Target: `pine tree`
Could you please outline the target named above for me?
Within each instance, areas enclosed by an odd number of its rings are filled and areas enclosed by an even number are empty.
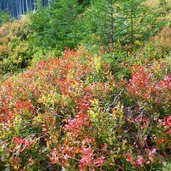
[[[80,40],[81,38],[79,15],[83,10],[82,6],[79,4],[77,0],[61,0],[53,2],[52,2],[49,7],[50,8],[44,8],[44,7],[31,16],[32,23],[31,27],[36,33],[34,36],[34,41],[40,45],[44,47],[49,49],[54,48],[65,49],[63,48],[68,47],[72,48],[76,46]]]
[[[148,25],[153,22],[154,17],[153,13],[150,13],[150,11],[149,7],[144,6],[143,2],[145,1],[143,0],[129,0],[122,2],[122,14],[124,22],[122,25],[125,31],[124,32],[123,36],[122,43],[127,44],[132,43],[130,44],[134,44],[137,40],[149,38],[150,30],[148,30]]]
[[[116,0],[93,0],[90,7],[87,11],[86,16],[87,14],[87,20],[86,25],[87,23],[87,29],[91,34],[95,34],[98,38],[99,42],[100,42],[105,45],[113,45],[118,42],[122,44],[122,45],[127,44],[134,44],[136,40],[142,39],[148,37],[150,32],[147,28],[148,28],[149,23],[153,21],[153,14],[150,14],[148,7],[144,6],[143,4],[144,0],[128,0],[124,1]]]
[[[50,11],[50,15],[51,21],[49,24],[50,24],[50,28],[49,30],[50,34],[53,34],[53,39],[55,39],[61,46],[62,47],[73,47],[77,45],[77,42],[79,42],[79,36],[78,31],[79,33],[79,27],[78,16],[82,11],[83,10],[81,5],[79,5],[77,0],[69,0],[71,1],[65,0],[60,0],[60,1],[53,4],[49,10]]]
[[[97,0],[91,2],[91,6],[88,11],[87,18],[88,25],[90,26],[90,30],[93,35],[95,33],[100,39],[100,41],[107,45],[109,44],[113,44],[117,41],[118,37],[119,32],[120,34],[120,29],[121,29],[119,25],[120,25],[121,16],[119,14],[120,6],[117,0]]]

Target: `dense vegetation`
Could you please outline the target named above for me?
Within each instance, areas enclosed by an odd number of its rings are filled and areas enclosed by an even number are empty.
[[[98,170],[117,171],[147,171],[160,170],[167,171],[171,170],[171,24],[171,0],[129,0],[125,1],[113,0],[98,0],[94,1],[84,0],[54,0],[47,8],[39,3],[36,11],[25,16],[19,20],[11,22],[8,13],[1,12],[0,29],[0,170],[43,170],[94,171]]]

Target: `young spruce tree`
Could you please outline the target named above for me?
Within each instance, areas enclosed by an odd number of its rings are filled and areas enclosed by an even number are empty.
[[[53,34],[53,38],[52,39],[56,41],[54,43],[61,47],[62,48],[68,47],[72,48],[76,46],[80,40],[81,38],[80,26],[79,15],[83,11],[82,4],[81,6],[78,2],[78,0],[59,0],[52,4],[49,10],[50,19],[49,26],[49,31],[52,36]]]
[[[91,1],[91,6],[88,11],[87,14],[87,21],[89,25],[90,32],[93,34],[97,35],[100,40],[101,43],[105,45],[113,44],[117,41],[118,35],[120,31],[121,28],[119,27],[121,20],[120,22],[121,17],[119,15],[120,6],[117,0],[93,0],[95,1]]]

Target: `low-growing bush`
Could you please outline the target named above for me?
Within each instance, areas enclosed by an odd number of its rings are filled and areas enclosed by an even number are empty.
[[[169,64],[169,58],[160,61],[156,61],[149,66],[135,66],[131,68],[130,75],[131,80],[121,77],[119,81],[114,79],[115,73],[110,73],[110,66],[105,63],[101,55],[93,55],[82,47],[78,50],[65,50],[62,59],[53,58],[38,63],[35,67],[24,72],[18,76],[10,78],[1,84],[0,89],[0,146],[0,165],[2,169],[19,170],[37,170],[41,169],[70,170],[147,170],[153,170],[161,168],[171,161],[170,154],[170,140],[171,136],[170,131],[171,126],[170,121],[171,114],[170,103],[171,91]]]
[[[19,70],[24,68],[28,66],[33,56],[34,51],[35,51],[33,47],[29,42],[29,37],[31,33],[31,30],[28,29],[29,21],[30,20],[26,17],[18,21],[14,22],[7,23],[3,25],[0,29],[0,72],[4,74],[10,72],[18,71]]]

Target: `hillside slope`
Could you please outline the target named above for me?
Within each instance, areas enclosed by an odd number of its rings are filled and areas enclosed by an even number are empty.
[[[99,22],[105,11],[100,8],[102,4],[98,1],[83,8],[74,0],[69,3],[64,0],[59,1],[63,6],[54,5],[53,12],[48,9],[44,8],[31,16],[27,16],[16,22],[7,23],[0,27],[0,150],[0,170],[18,170],[35,171],[39,170],[84,171],[145,171],[160,170],[167,171],[171,170],[171,36],[170,9],[169,0],[166,4],[158,1],[152,6],[151,0],[145,1],[145,7],[140,3],[136,4],[143,9],[142,13],[136,12],[136,21],[133,25],[133,34],[128,31],[121,34],[115,32],[111,34],[118,35],[117,39],[107,39],[109,34],[105,32],[106,25]],[[56,26],[56,19],[50,21],[46,14],[55,14],[61,27],[60,35],[54,30]],[[73,11],[63,19],[63,15],[69,8],[73,9],[73,3],[77,3],[77,16],[71,16]],[[98,17],[94,15],[95,20],[93,24],[87,20],[93,13],[97,14],[100,10],[104,11]],[[129,4],[117,4],[113,4],[113,9],[120,9],[125,10]],[[84,37],[76,37],[81,30],[77,31],[81,25],[89,28],[83,33]],[[145,12],[150,19],[142,26],[142,16]],[[118,25],[120,29],[131,21],[129,17]],[[65,43],[72,47],[64,47]],[[59,38],[64,37],[58,41],[55,36]],[[153,14],[149,13],[152,8]],[[136,33],[139,28],[141,32]]]

